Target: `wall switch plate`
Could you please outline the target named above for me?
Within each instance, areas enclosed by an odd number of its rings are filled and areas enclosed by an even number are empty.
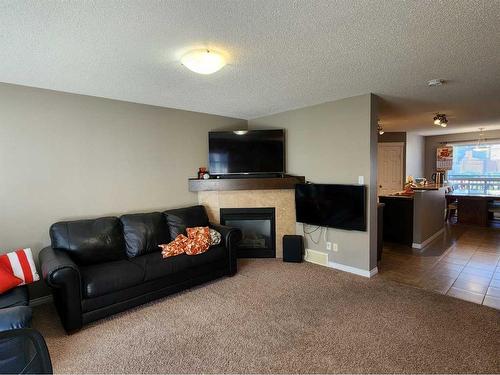
[[[332,243],[330,242],[326,242],[326,250],[331,250],[332,248]]]
[[[336,252],[338,251],[338,245],[339,244],[335,243],[333,245],[333,251]]]
[[[364,185],[364,176],[358,176],[358,184],[360,185]]]

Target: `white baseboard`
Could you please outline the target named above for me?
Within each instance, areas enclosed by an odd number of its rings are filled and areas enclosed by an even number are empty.
[[[53,298],[52,299],[52,295],[46,295],[48,296],[44,296],[30,300],[30,301],[29,305],[32,307],[37,306],[48,303],[52,302]]]
[[[439,236],[444,232],[444,228],[442,228],[427,239],[421,243],[412,243],[412,247],[418,249],[422,249]]]
[[[372,277],[378,273],[378,268],[376,267],[369,271],[354,267],[345,265],[339,263],[333,262],[329,262],[329,267],[339,270],[355,274],[361,276],[370,278],[371,277]]]
[[[318,250],[306,249],[305,254],[304,260],[308,262],[324,266],[342,271],[351,273],[368,278],[372,277],[378,273],[378,268],[376,267],[369,271],[354,267],[345,265],[339,263],[328,261],[328,253]]]

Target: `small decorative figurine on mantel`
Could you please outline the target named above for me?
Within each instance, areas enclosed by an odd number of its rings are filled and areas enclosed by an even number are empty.
[[[199,167],[198,173],[197,176],[198,179],[203,179],[205,178],[204,175],[207,174],[207,168],[205,167]]]

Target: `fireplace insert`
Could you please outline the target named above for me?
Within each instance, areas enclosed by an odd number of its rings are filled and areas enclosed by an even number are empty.
[[[276,258],[276,252],[275,217],[275,208],[220,208],[220,224],[238,228],[242,231],[242,239],[237,247],[238,257],[243,258]]]

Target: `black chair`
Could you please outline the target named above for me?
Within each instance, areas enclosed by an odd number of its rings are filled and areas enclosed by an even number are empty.
[[[48,350],[42,335],[38,331],[28,328],[26,329],[18,329],[0,332],[0,374],[52,374],[53,370]]]
[[[13,329],[30,328],[31,325],[32,311],[29,305],[29,296],[27,286],[23,285],[15,288],[7,292],[0,295],[0,331],[5,331]]]

